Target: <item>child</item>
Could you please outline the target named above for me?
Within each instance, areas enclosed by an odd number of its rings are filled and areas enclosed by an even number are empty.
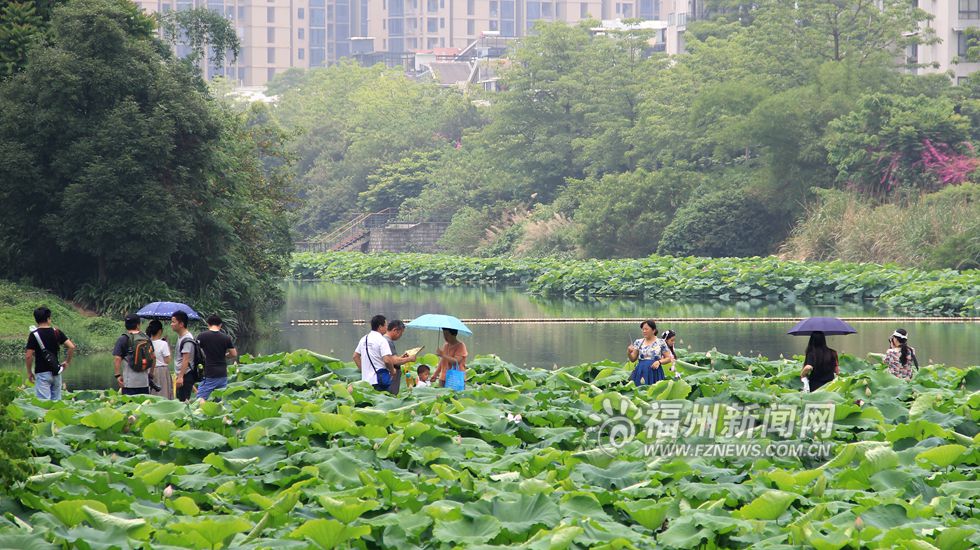
[[[418,376],[418,382],[416,383],[416,387],[431,387],[430,376],[430,368],[426,365],[423,364],[418,366],[417,372]]]

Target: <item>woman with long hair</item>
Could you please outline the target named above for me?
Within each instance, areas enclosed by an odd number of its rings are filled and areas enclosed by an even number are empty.
[[[151,373],[151,378],[157,386],[151,388],[150,394],[161,396],[170,399],[174,399],[174,393],[171,374],[169,367],[171,356],[170,348],[168,343],[163,337],[163,329],[161,321],[154,319],[148,324],[146,334],[151,339],[154,349],[154,354],[156,359],[156,363]]]
[[[900,328],[895,330],[889,338],[889,342],[890,348],[886,351],[884,361],[887,366],[888,372],[895,376],[910,382],[918,368],[918,362],[916,357],[914,348],[908,345],[908,332],[904,329]]]
[[[801,372],[801,378],[804,382],[804,389],[815,390],[833,380],[839,372],[838,352],[827,346],[826,338],[823,332],[817,331],[811,334],[805,353],[804,367]]]
[[[627,355],[630,362],[636,361],[637,365],[631,374],[630,379],[636,386],[653,384],[666,378],[662,366],[673,362],[673,357],[667,345],[658,335],[655,321],[651,319],[642,322],[640,327],[644,338],[636,339],[627,349]]]
[[[660,338],[665,342],[670,352],[671,357],[670,370],[675,379],[679,378],[679,375],[676,370],[675,365],[676,367],[677,358],[674,347],[676,339],[676,332],[672,330],[667,330],[662,333]]]

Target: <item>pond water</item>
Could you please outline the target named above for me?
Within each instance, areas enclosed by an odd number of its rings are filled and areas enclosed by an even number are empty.
[[[838,305],[702,302],[661,302],[632,299],[579,300],[567,298],[551,299],[531,296],[521,289],[345,284],[322,282],[285,282],[285,305],[271,321],[270,336],[254,342],[239,342],[239,351],[254,354],[305,348],[349,361],[358,338],[369,328],[352,322],[380,313],[392,318],[413,318],[425,313],[445,313],[468,319],[537,319],[535,323],[472,324],[473,336],[464,338],[471,355],[492,353],[519,366],[548,368],[609,359],[625,361],[625,348],[633,338],[640,337],[639,325],[608,322],[586,323],[553,323],[544,319],[637,318],[729,318],[805,317],[821,315],[848,317],[889,315],[865,304]],[[886,350],[888,337],[898,325],[909,330],[921,361],[962,366],[980,364],[980,323],[908,322],[854,322],[859,334],[829,338],[830,346],[842,352],[860,356]],[[657,325],[660,330],[669,328],[678,332],[679,346],[700,352],[714,348],[724,352],[774,357],[802,354],[807,338],[785,335],[793,322],[744,322],[714,323],[674,321]],[[113,382],[110,354],[81,355],[66,375],[66,383],[73,389],[110,387]],[[438,332],[408,330],[398,344],[401,350],[424,344],[430,352],[440,343]],[[338,320],[335,326],[299,326],[293,321]],[[4,362],[3,367],[24,370],[22,360]]]

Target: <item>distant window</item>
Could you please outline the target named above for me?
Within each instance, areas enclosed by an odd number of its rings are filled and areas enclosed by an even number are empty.
[[[959,0],[959,19],[980,19],[980,0]]]
[[[303,60],[305,57],[305,51],[303,48],[299,48],[298,51],[298,59]]]
[[[966,32],[957,32],[958,46],[957,52],[959,56],[964,57],[967,55],[969,47],[972,45],[971,42],[975,43],[975,39],[971,40],[968,36]]]
[[[587,3],[583,2],[581,3],[580,4],[580,18],[583,19],[587,19],[589,16],[589,8]]]
[[[440,18],[439,20],[439,24],[440,28],[444,28],[445,26],[445,20],[444,18]]]
[[[240,20],[245,19],[246,15],[246,11],[244,6],[240,6],[237,8],[238,18]]]
[[[467,15],[472,16],[475,14],[475,0],[467,0]]]
[[[271,64],[275,63],[275,48],[267,48],[267,63]]]
[[[275,8],[273,7],[267,7],[267,22],[271,23],[276,21],[275,20]]]
[[[274,43],[275,41],[275,27],[268,27],[267,30],[267,42],[270,43]]]
[[[427,32],[434,33],[438,31],[438,18],[427,18]]]
[[[305,8],[298,8],[297,17],[299,20],[305,19]]]
[[[276,73],[276,69],[274,68],[268,68],[267,73],[267,80],[270,81],[274,79]]]
[[[626,3],[624,3],[622,7],[623,7],[623,14],[624,18],[631,18],[633,14],[632,13],[632,8],[633,8],[632,4]]]
[[[298,39],[300,40],[304,40],[305,38],[305,29],[303,28],[299,28],[298,31]]]
[[[467,34],[473,36],[471,35],[475,35],[475,21],[471,19],[467,21]]]

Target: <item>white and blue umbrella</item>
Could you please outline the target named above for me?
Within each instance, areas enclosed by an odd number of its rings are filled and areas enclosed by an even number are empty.
[[[472,331],[459,319],[453,316],[441,314],[425,314],[417,318],[406,324],[406,328],[411,328],[427,330],[433,330],[440,331],[445,328],[454,329],[466,335],[473,335]]]

